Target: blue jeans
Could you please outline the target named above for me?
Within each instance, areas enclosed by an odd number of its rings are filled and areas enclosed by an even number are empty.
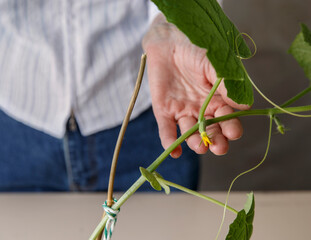
[[[88,136],[82,136],[78,127],[73,131],[67,123],[67,131],[64,139],[57,139],[25,125],[7,116],[4,112],[0,111],[0,191],[107,191],[111,161],[120,126]],[[140,175],[139,166],[146,167],[163,152],[158,135],[157,125],[151,109],[143,113],[137,118],[131,121],[127,129],[118,162],[114,191],[124,191],[132,185]],[[184,144],[182,157],[178,159],[167,158],[157,170],[165,179],[175,182],[189,188],[196,189],[198,178],[198,156],[194,153]],[[145,183],[139,190],[150,190],[149,184]]]

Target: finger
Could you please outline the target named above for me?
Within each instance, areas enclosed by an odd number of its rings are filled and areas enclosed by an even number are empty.
[[[226,137],[222,134],[219,124],[213,124],[209,126],[206,129],[207,134],[211,137],[212,145],[209,146],[210,151],[214,153],[216,155],[223,155],[227,153],[228,149],[228,141]]]
[[[207,152],[208,148],[203,144],[201,144],[201,137],[199,133],[195,133],[189,137],[186,141],[189,148],[196,152],[198,154],[203,154]],[[183,117],[178,120],[178,124],[181,132],[182,135],[197,123],[197,121],[194,117],[190,116],[185,116],[187,117]]]
[[[161,116],[156,116],[157,121],[159,130],[159,134],[162,146],[166,149],[174,142],[176,141],[177,137],[177,128],[175,120],[171,118],[159,115]],[[174,149],[171,153],[170,155],[174,158],[178,158],[182,154],[182,150],[180,145]]]
[[[234,118],[236,119],[232,119],[225,121],[220,122],[219,124],[221,128],[222,133],[226,138],[230,140],[234,140],[238,139],[242,136],[243,132],[243,129],[240,121],[238,120],[240,119]],[[217,109],[215,112],[214,116],[217,117],[223,116],[234,112],[234,111],[230,106],[226,105],[222,107]]]

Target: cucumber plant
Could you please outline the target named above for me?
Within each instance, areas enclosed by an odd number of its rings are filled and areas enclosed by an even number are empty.
[[[267,98],[257,87],[248,74],[241,60],[250,58],[254,55],[250,50],[244,40],[243,36],[247,35],[239,32],[235,26],[224,13],[216,0],[152,0],[158,7],[166,17],[167,21],[177,26],[190,40],[193,44],[206,49],[206,56],[216,70],[217,80],[202,106],[197,123],[179,138],[168,148],[147,168],[140,167],[141,175],[137,180],[121,197],[118,201],[114,202],[110,195],[111,209],[118,210],[139,188],[147,180],[155,190],[161,191],[163,188],[166,194],[170,194],[170,187],[176,188],[180,190],[204,199],[221,206],[224,208],[223,220],[227,209],[237,216],[234,221],[230,226],[226,240],[247,240],[251,238],[253,227],[253,223],[255,208],[254,194],[252,192],[248,195],[246,203],[243,209],[238,211],[227,205],[230,191],[233,184],[237,178],[249,172],[254,170],[263,163],[267,156],[270,144],[272,124],[275,123],[280,133],[284,134],[284,127],[277,116],[280,114],[288,114],[298,117],[310,117],[311,115],[304,115],[300,113],[311,110],[311,105],[290,107],[290,105],[311,91],[311,83],[302,91],[295,96],[279,106]],[[254,167],[238,175],[232,182],[229,188],[225,204],[207,196],[166,180],[160,174],[156,172],[157,167],[168,157],[173,150],[195,132],[200,131],[204,144],[210,144],[210,140],[205,131],[206,127],[212,124],[238,117],[246,116],[263,115],[269,116],[270,120],[268,140],[267,147],[263,159]],[[234,112],[234,113],[219,117],[210,119],[204,119],[204,113],[206,108],[221,81],[223,81],[227,91],[227,96],[237,103],[251,106],[254,100],[253,95],[253,89],[259,92],[261,96],[267,100],[273,107],[266,109],[254,109]],[[311,82],[311,33],[307,26],[302,23],[301,31],[296,37],[289,49],[289,53],[293,55],[303,69],[307,77]],[[111,218],[106,214],[98,225],[89,239],[92,240],[98,239]],[[223,222],[222,220],[216,239],[217,239]]]

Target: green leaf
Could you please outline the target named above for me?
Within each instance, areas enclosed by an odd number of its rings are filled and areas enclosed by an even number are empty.
[[[237,103],[251,105],[253,102],[253,92],[251,83],[243,65],[240,57],[249,57],[251,53],[240,33],[224,13],[216,0],[152,0],[164,14],[169,22],[174,24],[196,45],[207,50],[206,54],[216,71],[218,78],[223,78],[227,89],[228,97]]]
[[[155,190],[160,191],[162,190],[160,183],[159,183],[154,175],[146,169],[142,167],[139,168],[141,173],[150,184]]]
[[[292,54],[299,64],[303,69],[306,76],[311,80],[311,33],[307,26],[305,24],[301,24],[301,30],[299,34],[296,37],[291,46],[288,53]]]
[[[248,194],[248,198],[243,210],[242,210],[238,213],[236,218],[232,224],[230,225],[229,232],[226,238],[226,240],[249,240],[251,237],[253,230],[254,210],[255,207],[254,196],[252,192]]]

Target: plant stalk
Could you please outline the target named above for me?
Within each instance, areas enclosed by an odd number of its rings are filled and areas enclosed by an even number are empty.
[[[113,189],[116,170],[117,164],[118,159],[122,143],[125,133],[127,127],[129,122],[130,118],[132,112],[138,95],[143,77],[145,67],[146,63],[146,54],[143,54],[141,57],[140,67],[136,83],[127,111],[126,115],[122,124],[120,132],[117,141],[112,161],[110,174],[109,181],[107,199],[107,206],[111,207],[114,203],[113,198]]]
[[[250,116],[261,115],[266,116],[266,115],[270,116],[276,114],[284,114],[285,112],[280,109],[274,108],[268,108],[266,109],[260,109],[240,111],[236,112],[223,116],[211,119],[204,120],[207,126],[219,122],[224,121],[243,116]],[[199,123],[196,123],[192,128],[182,135],[168,148],[146,169],[151,172],[155,171],[158,166],[169,156],[172,151],[186,139],[198,130]],[[117,209],[121,207],[137,190],[145,181],[145,178],[141,176],[121,197],[112,207],[113,209]],[[98,225],[92,234],[89,240],[95,240],[97,236],[98,236],[105,226],[108,217],[106,215]],[[304,106],[292,107],[285,108],[286,111],[293,112],[300,112],[311,111],[311,105]]]

